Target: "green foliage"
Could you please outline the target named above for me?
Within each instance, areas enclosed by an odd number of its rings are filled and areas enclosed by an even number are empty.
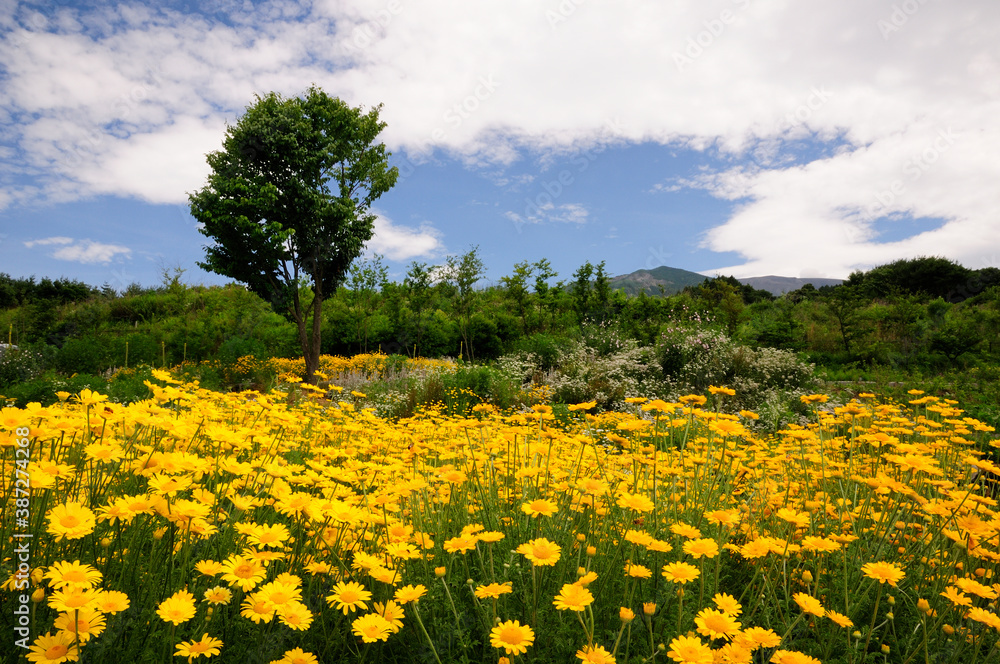
[[[849,277],[847,285],[859,288],[868,298],[884,298],[896,294],[906,294],[948,298],[958,293],[972,278],[973,272],[957,263],[942,257],[921,257],[913,259],[902,259],[872,269],[866,272],[854,272]]]

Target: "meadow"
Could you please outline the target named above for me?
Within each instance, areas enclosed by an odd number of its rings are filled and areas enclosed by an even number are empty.
[[[318,387],[297,383],[292,366],[272,392],[216,392],[168,371],[152,370],[151,399],[121,405],[91,390],[59,394],[57,403],[0,410],[4,554],[0,570],[4,661],[173,662],[448,662],[727,663],[1000,662],[997,570],[1000,548],[993,449],[999,446],[994,428],[965,414],[959,403],[915,390],[896,401],[868,392],[837,402],[820,393],[800,396],[806,418],[772,433],[758,426],[758,413],[732,408],[739,396],[722,384],[670,401],[631,395],[618,409],[600,410],[596,403],[556,404],[543,388],[524,394],[518,407],[502,408],[470,397],[421,406],[409,417],[380,417],[361,390],[338,384],[335,366]],[[445,363],[411,361],[415,370],[450,371]]]

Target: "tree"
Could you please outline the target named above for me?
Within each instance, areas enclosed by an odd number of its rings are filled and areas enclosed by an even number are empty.
[[[343,282],[348,269],[373,234],[374,214],[368,210],[372,203],[395,184],[399,170],[388,166],[389,151],[375,140],[386,124],[379,120],[380,105],[365,113],[312,86],[303,97],[285,98],[275,92],[256,99],[234,126],[227,127],[222,150],[206,155],[211,169],[206,187],[189,196],[192,214],[202,225],[201,232],[215,242],[207,248],[202,268],[238,280],[296,324],[306,367],[306,380],[311,382],[319,362],[322,304]],[[311,300],[300,296],[299,285],[304,282],[312,294]]]
[[[432,276],[437,267],[412,261],[404,279],[404,285],[408,294],[410,307],[413,313],[416,336],[414,354],[415,356],[418,348],[422,348],[425,325],[423,318],[423,312],[430,301],[432,284],[433,280]]]
[[[460,316],[460,329],[465,349],[470,361],[474,361],[474,355],[469,332],[470,327],[474,294],[473,286],[485,275],[485,266],[478,254],[479,249],[478,245],[470,248],[468,252],[460,257],[448,256],[446,263],[445,272],[447,279],[453,283],[457,290],[456,308]]]
[[[380,306],[377,297],[379,292],[384,290],[388,282],[388,268],[382,264],[383,256],[376,253],[371,260],[365,260],[352,266],[349,272],[348,286],[353,293],[354,307],[357,314],[357,337],[360,352],[368,352],[371,327],[371,319]]]
[[[507,296],[512,300],[520,316],[522,324],[522,334],[526,334],[528,329],[527,319],[528,295],[527,284],[532,275],[534,267],[526,260],[515,264],[513,275],[501,277],[500,281],[506,291]]]

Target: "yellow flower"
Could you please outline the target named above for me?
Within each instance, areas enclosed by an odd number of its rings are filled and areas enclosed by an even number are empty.
[[[398,633],[401,629],[403,625],[402,619],[406,617],[403,607],[393,600],[388,600],[384,605],[381,603],[374,603],[375,612],[384,617],[391,626],[393,633]]]
[[[771,629],[759,627],[750,627],[742,632],[737,638],[736,641],[744,645],[747,649],[752,650],[760,647],[767,648],[772,648],[778,646],[781,642],[781,637]]]
[[[772,656],[770,662],[773,664],[821,664],[820,660],[797,651],[778,650]]]
[[[48,599],[48,603],[51,608],[61,612],[70,612],[83,609],[88,607],[95,606],[99,598],[99,591],[81,588],[70,587],[64,590],[55,591]]]
[[[645,513],[651,512],[654,507],[654,503],[647,496],[639,494],[631,494],[627,492],[623,492],[619,497],[616,504],[624,509],[629,509]]]
[[[288,627],[294,630],[301,631],[308,630],[312,623],[313,619],[313,614],[305,605],[297,601],[292,601],[276,607],[276,612],[281,622]]]
[[[833,610],[825,610],[825,616],[841,627],[849,627],[855,625],[848,617]]]
[[[680,522],[680,523],[671,524],[670,529],[672,533],[679,535],[688,539],[694,539],[702,537],[700,530],[688,524]]]
[[[261,586],[255,594],[261,598],[272,604],[277,609],[300,601],[302,596],[301,589],[293,581],[288,579],[280,580],[276,580]]]
[[[621,621],[625,623],[631,622],[635,618],[635,614],[633,610],[627,607],[621,607],[619,611],[619,616]]]
[[[207,658],[216,655],[220,654],[223,642],[219,639],[210,636],[205,632],[199,641],[182,642],[177,644],[176,649],[175,656],[180,657],[186,657],[189,663],[196,658],[203,656]]]
[[[683,551],[689,555],[696,559],[704,557],[711,559],[718,555],[719,551],[718,545],[714,540],[706,538],[687,540],[683,545]]]
[[[167,622],[177,625],[187,621],[194,617],[196,611],[194,595],[186,590],[179,590],[158,605],[157,612],[161,619]]]
[[[389,636],[393,633],[393,625],[385,618],[377,613],[369,613],[354,620],[352,624],[352,631],[366,643],[373,643],[380,640],[387,641]]]
[[[520,624],[517,620],[502,622],[491,630],[491,645],[496,648],[504,650],[507,655],[519,655],[527,652],[527,647],[534,643],[534,633],[530,626]]]
[[[742,607],[740,603],[733,596],[723,593],[718,593],[713,597],[713,601],[720,610],[732,616],[737,616],[741,613]]]
[[[801,528],[807,527],[810,522],[810,517],[808,513],[798,512],[791,508],[781,508],[776,512],[776,516],[781,519],[793,524]]]
[[[216,586],[205,591],[203,599],[213,605],[228,604],[232,597],[232,594],[230,590],[221,586]]]
[[[253,528],[247,533],[248,541],[255,546],[274,547],[280,547],[291,535],[286,525],[280,524],[259,525],[254,524]]]
[[[427,591],[426,587],[421,584],[416,586],[410,585],[405,586],[396,590],[394,595],[394,599],[401,604],[405,604],[418,601]]]
[[[50,566],[45,574],[50,580],[49,586],[56,589],[67,587],[74,587],[91,588],[101,584],[102,574],[89,564],[83,564],[78,560],[71,562],[62,561],[57,562]]]
[[[270,663],[271,664],[321,664],[314,654],[303,651],[301,648],[295,648],[285,652],[283,657]]]
[[[537,538],[519,546],[515,551],[522,554],[535,565],[540,566],[554,566],[559,559],[562,551],[558,545],[544,538]]]
[[[474,535],[460,535],[445,541],[443,545],[445,551],[449,553],[465,553],[476,548],[476,543],[479,539]]]
[[[895,563],[879,562],[867,563],[862,566],[861,570],[867,577],[878,581],[883,584],[888,582],[892,586],[896,586],[898,581],[902,580],[906,574]]]
[[[275,609],[274,605],[256,593],[254,593],[245,597],[241,605],[241,616],[250,620],[257,624],[261,622],[270,622],[273,618],[275,614]]]
[[[551,516],[558,511],[558,507],[555,502],[543,499],[536,499],[521,505],[522,512],[529,515],[534,518],[541,516]]]
[[[474,593],[476,597],[481,599],[490,598],[497,599],[503,594],[512,593],[512,586],[510,582],[507,582],[502,584],[492,583],[485,586],[480,585],[475,589]]]
[[[558,610],[565,610],[582,611],[594,601],[592,593],[587,589],[580,585],[574,584],[564,584],[559,594],[554,598],[553,603]]]
[[[944,592],[940,593],[940,595],[946,598],[955,606],[972,606],[972,599],[963,593],[957,588],[953,586],[947,586]]]
[[[254,588],[266,576],[266,570],[260,562],[252,558],[234,554],[228,557],[222,565],[223,579],[231,586],[235,586],[246,592]]]
[[[684,584],[697,578],[700,574],[699,569],[691,564],[682,562],[675,562],[663,566],[662,574],[666,579],[674,583]]]
[[[810,613],[819,617],[823,617],[825,611],[820,602],[815,598],[805,593],[795,593],[793,598],[801,609],[806,613]]]
[[[93,532],[96,522],[95,514],[88,508],[79,502],[69,502],[62,505],[58,505],[48,512],[47,517],[49,521],[47,532],[56,536],[57,541],[64,539],[79,539]]]
[[[681,664],[713,664],[713,658],[712,650],[707,646],[697,637],[680,636],[671,640],[670,649],[667,653],[668,657]]]
[[[646,579],[651,577],[652,573],[647,567],[640,565],[626,564],[625,569],[625,573],[629,576],[635,578]]]
[[[203,560],[195,564],[195,570],[206,576],[216,576],[223,571],[223,566],[221,563],[211,560]]]
[[[371,592],[367,591],[362,585],[356,582],[342,582],[334,586],[332,594],[326,597],[327,602],[334,608],[342,610],[345,615],[360,608],[367,608],[366,601],[371,598]]]
[[[75,634],[79,643],[84,645],[93,636],[99,636],[105,629],[105,619],[104,614],[92,608],[87,608],[77,611],[60,614],[55,621],[53,626],[63,632]]]
[[[62,662],[78,660],[78,646],[73,642],[74,638],[72,633],[60,632],[53,636],[49,633],[37,638],[32,645],[26,657],[30,662],[57,664]]]
[[[129,608],[130,604],[128,596],[123,592],[111,590],[99,591],[97,597],[94,603],[95,608],[105,614],[115,614],[123,611]]]
[[[580,659],[583,664],[615,664],[615,658],[606,649],[601,646],[587,646],[576,652],[576,657]]]
[[[698,613],[695,619],[698,633],[711,639],[725,638],[729,639],[737,632],[741,629],[741,624],[732,616],[726,613],[713,609],[704,609]]]

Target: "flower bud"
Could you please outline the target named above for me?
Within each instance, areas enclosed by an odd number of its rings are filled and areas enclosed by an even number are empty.
[[[447,571],[446,567],[436,567],[434,571],[435,571],[435,573],[436,577],[440,578],[445,576]]]
[[[809,570],[805,570],[802,574],[802,580],[807,583],[809,583],[813,581],[813,576]]]
[[[32,593],[31,598],[32,602],[37,603],[41,602],[45,597],[45,591],[43,587],[39,587]]]
[[[929,610],[930,608],[929,602],[925,599],[918,599],[917,607],[920,611],[925,612]]]
[[[629,608],[625,607],[621,607],[619,611],[619,616],[622,622],[627,623],[631,622],[635,617],[634,611]]]

